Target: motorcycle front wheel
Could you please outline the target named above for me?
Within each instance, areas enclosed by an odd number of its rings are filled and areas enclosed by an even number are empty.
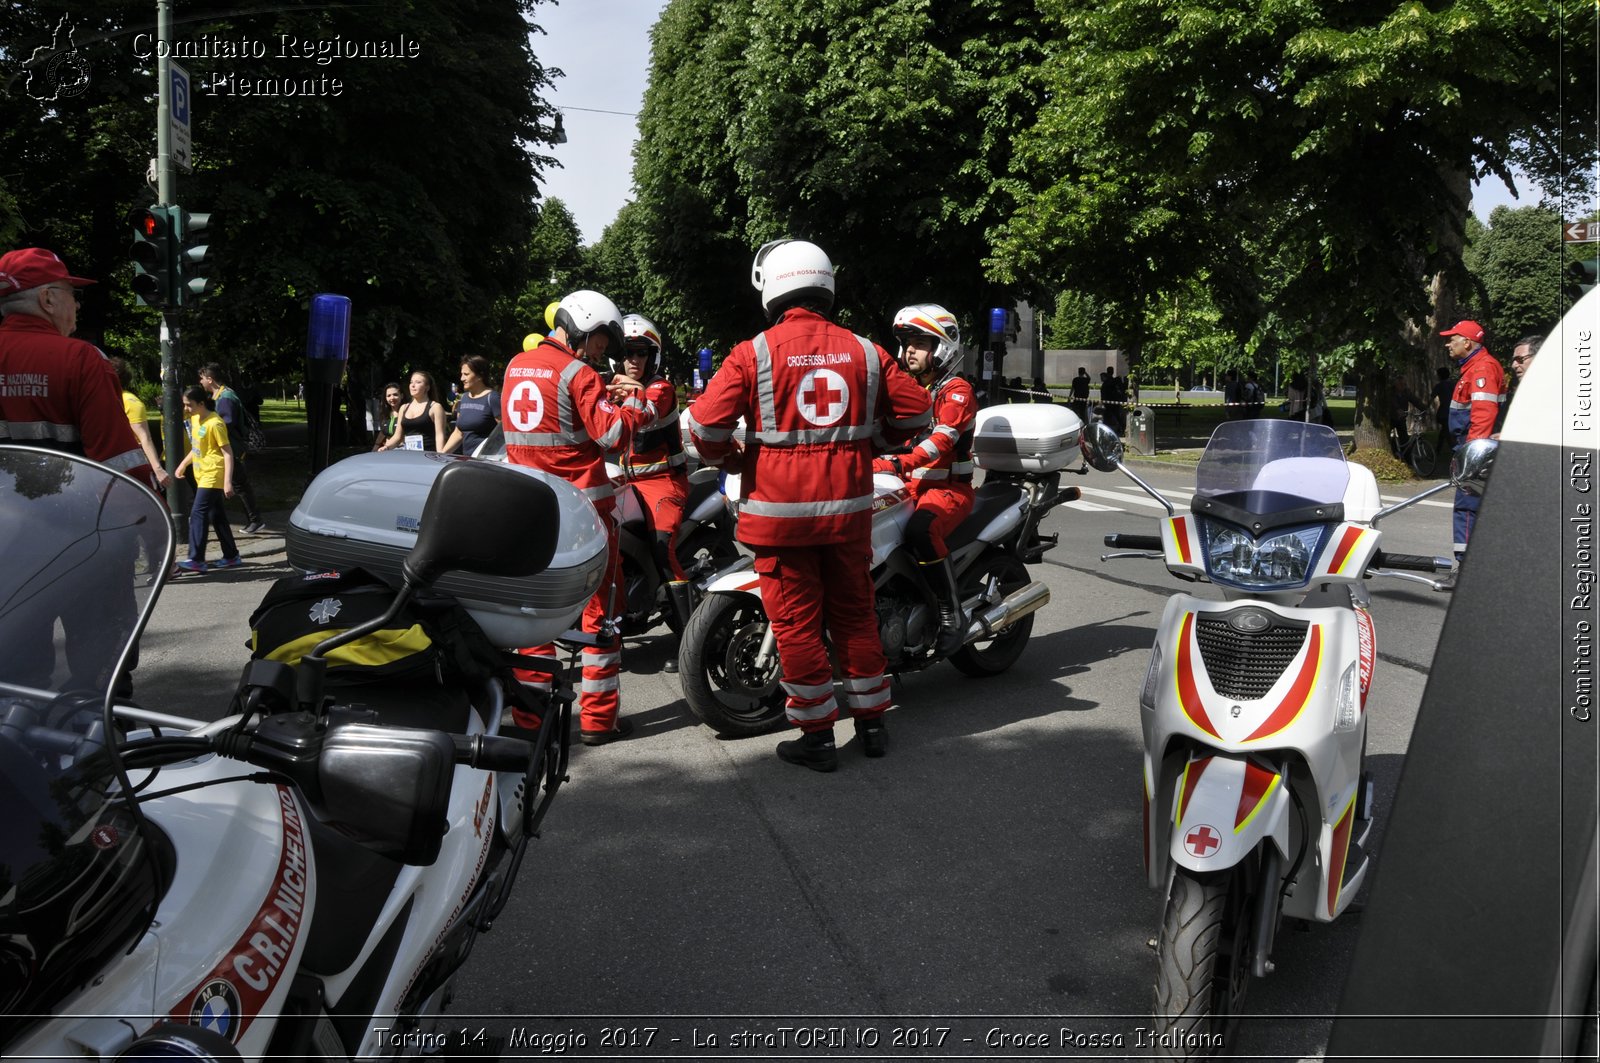
[[[780,667],[775,652],[765,668],[757,668],[756,659],[769,624],[760,600],[751,595],[718,594],[708,596],[696,607],[680,639],[679,674],[685,698],[694,714],[719,734],[728,737],[742,737],[769,732],[785,725],[785,695],[779,684]]]
[[[1156,1053],[1159,1057],[1188,1060],[1209,1058],[1225,1051],[1235,1032],[1251,973],[1251,895],[1248,871],[1241,866],[1216,874],[1202,875],[1177,867],[1169,892],[1159,940],[1154,1016]]]
[[[991,636],[974,641],[951,656],[950,663],[966,675],[977,677],[996,675],[1010,668],[1018,659],[1026,647],[1034,623],[1034,615],[1030,613]],[[994,550],[977,559],[974,565],[960,576],[957,584],[964,600],[986,589],[991,578],[996,580],[1000,599],[1031,582],[1026,566],[1013,555]]]

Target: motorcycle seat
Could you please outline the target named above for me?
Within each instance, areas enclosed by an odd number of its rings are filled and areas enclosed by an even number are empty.
[[[1024,495],[1018,484],[1007,482],[986,482],[976,489],[972,511],[946,538],[946,546],[952,552],[974,541],[978,535],[994,518],[1008,509],[1017,506]]]

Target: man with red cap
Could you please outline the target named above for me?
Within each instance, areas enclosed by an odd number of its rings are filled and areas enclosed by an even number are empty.
[[[0,444],[35,445],[79,454],[155,486],[154,473],[123,411],[120,387],[110,362],[95,345],[70,337],[77,324],[77,288],[96,282],[72,276],[58,255],[41,248],[27,248],[0,255]]]
[[[1507,395],[1504,369],[1483,344],[1485,334],[1481,324],[1471,320],[1463,320],[1439,334],[1448,338],[1447,350],[1460,365],[1460,375],[1450,401],[1448,425],[1454,447],[1458,449],[1473,440],[1491,437]],[[1479,507],[1480,497],[1457,488],[1454,500],[1453,530],[1456,571],[1451,577],[1458,576]]]

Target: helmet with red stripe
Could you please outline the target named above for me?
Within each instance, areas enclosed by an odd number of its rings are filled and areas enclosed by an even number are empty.
[[[907,306],[898,311],[893,321],[893,331],[900,343],[898,361],[905,367],[905,352],[908,341],[920,337],[932,338],[935,342],[932,360],[933,371],[941,374],[951,369],[959,358],[961,343],[959,326],[954,316],[941,305],[928,303]]]

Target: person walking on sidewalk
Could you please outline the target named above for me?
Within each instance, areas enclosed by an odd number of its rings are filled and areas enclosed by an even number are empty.
[[[212,397],[216,413],[226,426],[233,455],[232,483],[234,490],[226,497],[238,497],[245,508],[246,522],[241,531],[249,535],[259,534],[265,527],[247,470],[247,461],[243,451],[247,435],[244,405],[236,392],[227,385],[221,363],[211,362],[203,366],[199,373],[199,384]]]
[[[1450,404],[1449,425],[1456,450],[1474,440],[1491,437],[1506,399],[1505,373],[1500,363],[1483,344],[1485,332],[1479,322],[1463,320],[1439,334],[1448,338],[1448,352],[1460,363],[1461,371]],[[1453,528],[1456,569],[1449,577],[1451,582],[1458,578],[1481,501],[1478,495],[1456,488],[1454,501]]]
[[[214,400],[203,387],[191,387],[183,393],[183,409],[186,419],[185,430],[192,447],[173,474],[180,480],[192,465],[195,472],[195,492],[189,520],[188,559],[175,564],[175,574],[205,574],[208,569],[205,558],[208,528],[215,528],[222,557],[213,568],[234,568],[243,563],[234,539],[223,500],[235,495],[233,479],[236,463],[226,424],[214,410]]]

